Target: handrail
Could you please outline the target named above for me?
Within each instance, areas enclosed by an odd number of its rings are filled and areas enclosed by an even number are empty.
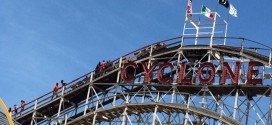
[[[152,46],[153,45],[155,45],[159,43],[167,43],[166,46],[176,44],[180,42],[178,41],[179,42],[170,43],[171,41],[181,39],[185,40],[186,39],[210,39],[210,36],[204,37],[188,37],[178,36],[180,37],[175,37],[170,39],[164,40],[147,45],[139,49],[137,49],[116,59],[110,62],[113,63],[115,66],[115,64],[120,61],[118,60],[122,57],[126,57],[137,52],[143,51],[145,49]],[[241,37],[213,37],[213,39],[231,39],[242,40],[241,43],[245,41],[257,44],[258,45],[262,45],[260,46],[265,47],[264,50],[271,50],[272,48],[261,43],[256,41],[251,40]],[[35,105],[33,103],[37,100],[39,100],[47,96],[51,97],[52,96],[48,96],[54,92],[52,91],[51,91],[47,93],[27,103],[26,103],[25,107],[26,107],[24,111],[25,111],[33,107]],[[81,76],[71,81],[66,85],[67,89],[71,88],[71,85],[75,84],[85,77],[90,77],[88,76],[92,73],[95,73],[95,70],[92,71]],[[45,101],[49,98],[46,98],[46,99],[42,101]],[[264,49],[262,48],[256,48],[259,49]],[[19,107],[18,110],[22,108],[20,107]],[[47,102],[45,103],[47,103],[51,101],[51,100]],[[193,43],[190,45],[194,45]],[[17,114],[13,115],[16,116],[16,115]],[[31,104],[32,104],[34,105],[30,105]],[[21,112],[17,113],[18,114]]]

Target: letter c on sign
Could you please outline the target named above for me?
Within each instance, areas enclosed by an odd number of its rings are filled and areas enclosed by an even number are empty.
[[[138,68],[138,65],[134,62],[128,62],[130,63],[126,63],[123,68],[121,74],[121,78],[126,82],[131,82],[135,80],[135,78],[134,74],[129,74],[132,76],[128,77],[130,76],[126,73],[129,73],[127,71],[128,67],[133,67],[134,69]]]

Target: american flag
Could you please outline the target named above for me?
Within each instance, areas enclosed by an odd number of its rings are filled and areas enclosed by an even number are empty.
[[[192,0],[188,0],[187,11],[187,15],[193,16],[192,15]]]

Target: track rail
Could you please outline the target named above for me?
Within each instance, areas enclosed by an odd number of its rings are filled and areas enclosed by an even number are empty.
[[[131,115],[137,113],[144,113],[153,112],[156,106],[157,108],[158,106],[158,112],[172,113],[173,112],[188,112],[188,113],[200,116],[206,116],[206,117],[222,121],[224,124],[243,125],[240,122],[226,116],[221,116],[219,113],[208,110],[208,109],[191,106],[189,107],[183,104],[179,104],[165,103],[166,104],[160,103],[154,103],[134,104],[128,103],[128,104],[112,107],[95,112],[91,112],[84,116],[78,118],[72,121],[67,123],[67,125],[75,125],[88,124],[93,122],[93,118],[96,112],[97,116],[96,115],[97,119],[96,119],[98,123],[103,121],[105,120],[109,120],[113,119],[117,117],[121,117],[123,112],[124,112],[125,108],[127,108],[128,115]]]

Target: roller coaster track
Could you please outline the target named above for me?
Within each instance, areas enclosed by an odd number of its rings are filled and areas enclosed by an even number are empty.
[[[209,37],[199,37],[198,41],[204,41],[200,44],[192,45],[190,41],[195,37],[177,37],[152,44],[139,49],[112,61],[112,65],[105,70],[100,72],[93,71],[82,76],[74,80],[59,92],[60,96],[51,100],[52,91],[32,101],[27,104],[24,111],[13,115],[14,119],[23,125],[46,124],[50,124],[53,122],[57,122],[65,124],[80,124],[113,123],[117,124],[122,123],[134,123],[132,116],[136,119],[143,119],[142,117],[154,116],[150,122],[146,117],[147,124],[153,124],[156,122],[159,124],[166,124],[166,121],[172,124],[183,122],[182,124],[192,124],[196,121],[205,123],[209,119],[214,119],[213,123],[234,124],[248,124],[249,117],[257,117],[253,122],[267,124],[271,123],[271,107],[263,111],[260,107],[260,100],[265,100],[269,107],[271,104],[271,96],[272,92],[271,85],[271,48],[250,40],[244,38],[228,37],[214,37],[214,41],[226,39],[231,43],[227,45],[219,44],[208,45]],[[147,62],[150,64],[155,61],[160,62],[170,62],[176,65],[184,59],[188,62],[195,63],[192,67],[196,67],[203,62],[213,61],[218,68],[222,61],[235,61],[248,62],[254,60],[263,64],[263,70],[260,74],[264,83],[261,85],[246,85],[246,80],[242,76],[246,77],[244,72],[241,72],[240,80],[241,82],[237,85],[230,84],[220,85],[217,79],[210,85],[202,85],[195,81],[193,85],[178,85],[173,82],[170,84],[163,84],[159,83],[157,78],[152,79],[149,84],[142,84],[143,67],[139,66],[140,67],[134,71],[138,81],[134,81],[134,83],[125,83],[120,76],[124,63],[126,63],[132,58],[136,63]],[[227,103],[228,98],[236,99],[230,104]],[[177,116],[184,117],[182,121],[176,121]],[[164,114],[169,114],[169,120],[159,120],[165,119]],[[220,75],[220,70],[217,70],[215,74]],[[170,115],[176,112],[176,117]],[[252,44],[254,47],[247,46]],[[252,111],[256,114],[251,115]],[[164,46],[157,47],[160,44]],[[173,71],[170,74],[177,72]],[[156,115],[160,113],[163,115]]]
[[[103,120],[114,119],[115,117],[119,117],[122,116],[122,112],[127,108],[128,115],[134,114],[137,113],[142,113],[153,112],[156,107],[157,107],[158,112],[172,113],[173,112],[186,112],[197,115],[202,115],[207,116],[214,119],[219,120],[226,124],[230,124],[241,125],[241,123],[231,118],[225,116],[221,117],[219,113],[214,112],[204,108],[202,108],[191,106],[189,108],[185,105],[168,103],[153,103],[135,104],[131,104],[129,103],[125,105],[121,105],[97,111],[97,121],[100,122],[105,121]],[[81,124],[88,124],[93,122],[93,116],[96,114],[93,112],[90,113],[84,116],[80,117],[76,120],[69,122],[68,125]],[[106,117],[102,118],[104,117],[102,116],[108,116]]]

